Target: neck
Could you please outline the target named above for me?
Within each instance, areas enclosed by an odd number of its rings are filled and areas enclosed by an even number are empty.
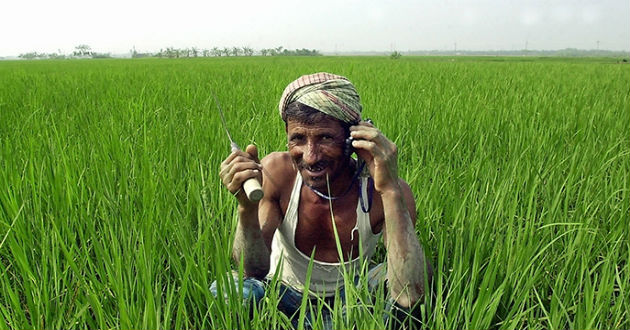
[[[319,189],[311,187],[307,185],[316,195],[325,200],[334,200],[339,199],[347,195],[352,189],[356,181],[358,172],[356,168],[356,163],[351,157],[348,161],[348,170],[333,180],[330,180],[327,176],[327,186],[323,189]]]

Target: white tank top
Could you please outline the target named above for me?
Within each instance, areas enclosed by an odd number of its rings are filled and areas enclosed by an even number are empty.
[[[302,177],[298,172],[284,219],[275,232],[272,240],[270,260],[270,270],[267,278],[272,279],[277,272],[282,283],[304,293],[307,272],[310,258],[298,249],[295,244],[295,234],[298,218],[298,208],[302,183]],[[336,290],[343,285],[343,272],[341,263],[335,263],[313,260],[313,265],[309,288],[309,292],[320,297],[334,295]],[[373,234],[370,222],[369,212],[363,212],[359,202],[357,202],[357,221],[352,233],[352,237],[358,233],[360,244],[362,244],[363,255],[344,263],[349,272],[353,267],[353,274],[358,274],[362,261],[369,261],[372,256],[381,233]],[[361,177],[361,194],[367,202],[367,177]]]

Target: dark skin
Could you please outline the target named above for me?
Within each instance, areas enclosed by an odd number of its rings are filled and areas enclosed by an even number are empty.
[[[255,146],[249,145],[246,150],[233,153],[222,163],[220,174],[224,184],[236,197],[239,202],[239,222],[234,242],[233,253],[236,261],[243,257],[246,275],[263,278],[269,270],[269,259],[272,239],[286,212],[297,171],[302,175],[305,184],[327,195],[343,197],[331,202],[317,195],[305,185],[301,190],[295,241],[297,249],[309,256],[315,248],[315,260],[330,262],[339,262],[340,258],[336,247],[331,216],[331,204],[340,240],[344,260],[358,257],[358,237],[351,241],[351,230],[355,227],[358,198],[358,189],[352,189],[344,195],[352,181],[356,168],[356,162],[343,154],[345,132],[339,121],[331,118],[314,124],[306,124],[289,120],[287,124],[288,152],[275,152],[268,155],[259,163]],[[373,233],[384,231],[388,256],[388,277],[392,296],[402,307],[407,307],[421,299],[424,293],[424,254],[415,234],[416,211],[414,198],[408,185],[397,176],[396,146],[371,124],[363,122],[350,128],[351,135],[355,138],[353,146],[360,157],[365,160],[374,182],[375,191],[370,218]],[[253,176],[262,182],[264,197],[259,203],[250,202],[240,188],[243,182]]]

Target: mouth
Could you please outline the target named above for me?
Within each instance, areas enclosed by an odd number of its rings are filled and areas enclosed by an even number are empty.
[[[304,172],[307,176],[314,180],[316,180],[322,178],[326,172],[328,168],[327,163],[325,162],[318,162],[318,163],[311,165],[302,164],[300,167]]]

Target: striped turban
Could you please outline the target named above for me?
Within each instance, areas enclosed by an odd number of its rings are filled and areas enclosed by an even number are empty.
[[[360,121],[362,108],[359,96],[353,84],[346,77],[323,72],[302,76],[288,85],[283,92],[279,105],[280,116],[286,121],[285,111],[290,104],[294,102],[298,102],[313,108],[346,123],[354,124]]]

